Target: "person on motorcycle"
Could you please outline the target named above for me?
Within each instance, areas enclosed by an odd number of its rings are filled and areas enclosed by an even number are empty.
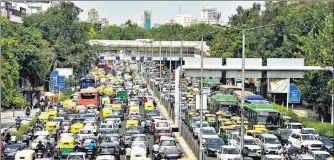
[[[11,134],[8,132],[7,131],[5,142],[8,144],[11,138]]]
[[[90,141],[92,142],[88,144],[88,149],[91,150],[92,150],[92,157],[94,157],[96,148],[94,141]]]
[[[153,131],[155,128],[155,123],[154,118],[151,123],[151,130]]]
[[[50,150],[51,154],[52,157],[54,155],[54,151],[52,143],[48,140],[47,139],[46,146],[46,150]]]
[[[81,148],[78,141],[77,142],[76,140],[75,145],[73,149],[73,152],[80,152],[81,150]]]
[[[45,147],[42,143],[42,141],[39,141],[39,142],[36,146],[37,149],[42,151],[43,154],[45,151]]]
[[[11,141],[12,143],[16,143],[17,141],[17,137],[13,134],[11,137]]]
[[[126,148],[125,160],[130,160],[131,152],[131,148]]]
[[[29,145],[29,137],[26,131],[22,136],[22,140],[24,144],[25,142],[28,147]]]
[[[29,116],[30,114],[30,107],[28,105],[26,108],[26,115]]]
[[[76,111],[74,107],[71,108],[71,113],[74,114],[76,113]]]
[[[146,125],[144,120],[141,120],[141,127],[144,128],[145,128]]]
[[[277,155],[282,155],[283,153],[283,148],[280,146],[278,146],[278,150],[276,152]]]
[[[21,125],[21,123],[22,121],[19,116],[15,119],[16,125],[17,123],[20,127]]]

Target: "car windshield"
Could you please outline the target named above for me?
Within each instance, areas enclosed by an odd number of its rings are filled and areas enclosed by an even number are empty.
[[[319,157],[321,159],[326,159],[330,157],[330,155],[325,153],[319,153],[321,154],[317,154],[316,157]]]
[[[17,149],[20,148],[20,145],[7,145],[6,147],[6,151],[7,150]]]
[[[146,141],[146,137],[142,136],[135,136],[137,137],[133,137],[133,141]]]
[[[276,138],[265,138],[265,143],[270,144],[280,144],[279,140]]]
[[[239,150],[235,148],[224,148],[223,150],[223,154],[239,154]]]
[[[302,139],[305,140],[315,140],[315,137],[312,135],[301,135]]]
[[[209,124],[207,123],[203,123],[202,125],[203,129],[205,127],[209,127]],[[196,128],[200,128],[200,124],[199,122],[196,126]]]
[[[201,132],[205,135],[215,135],[216,134],[215,130],[210,130],[212,129],[207,130],[205,129]]]
[[[113,149],[116,147],[114,145],[110,144],[101,144],[100,148],[103,149]]]
[[[86,114],[85,117],[90,117],[88,118],[95,117],[97,116],[94,114]]]
[[[257,145],[257,144],[256,140],[252,139],[245,139],[244,142],[245,145]]]
[[[63,122],[62,121],[61,126],[70,126],[70,122]]]
[[[102,124],[100,128],[113,128],[113,125],[111,124],[103,124],[103,126]]]
[[[304,127],[301,125],[291,125],[291,129],[302,129]]]
[[[89,130],[80,130],[79,134],[90,134],[93,133]]]
[[[69,155],[68,158],[68,160],[84,160],[84,156],[82,155]]]
[[[219,146],[223,145],[223,143],[222,139],[210,139],[209,141],[208,139],[208,144],[211,145],[218,145]]]
[[[100,134],[108,134],[113,133],[113,130],[100,130]]]
[[[292,132],[291,130],[280,130],[280,134],[284,136],[290,136]]]
[[[316,130],[312,129],[309,129],[304,131],[306,133],[314,134],[318,134]]]
[[[175,141],[171,140],[163,140],[162,142],[161,140],[160,146],[176,146],[176,145]]]

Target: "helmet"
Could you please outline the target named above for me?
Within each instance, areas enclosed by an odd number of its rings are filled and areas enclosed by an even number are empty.
[[[42,141],[39,141],[39,144],[42,144]]]
[[[19,116],[16,118],[21,118]]]
[[[92,143],[94,143],[93,139],[91,142]]]

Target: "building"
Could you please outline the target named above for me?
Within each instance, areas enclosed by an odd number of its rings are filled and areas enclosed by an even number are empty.
[[[152,19],[152,11],[148,10],[144,10],[146,11],[142,11],[141,16],[141,27],[142,27],[148,30],[151,29],[152,25],[151,27]]]
[[[43,11],[45,11],[49,8],[57,4],[59,4],[60,3],[55,1],[35,2],[30,2],[24,1],[26,2],[1,2],[1,14],[9,19],[10,21],[19,23],[23,23],[22,19],[22,15],[24,14],[31,15],[29,14],[39,13]]]
[[[205,6],[202,7],[201,12],[201,18],[197,20],[197,23],[204,23],[211,24],[215,24],[219,23],[221,15],[221,13],[217,11],[217,8],[214,8],[210,6],[205,5]]]
[[[176,23],[182,25],[184,27],[190,26],[191,25],[195,23],[195,18],[189,14],[178,14],[174,19],[174,23]]]
[[[109,24],[109,20],[106,18],[104,17],[100,19],[100,24],[101,22],[102,27],[110,25]]]
[[[88,15],[87,22],[94,23],[95,23],[99,22],[99,18],[98,11],[96,11],[93,7],[88,13]]]

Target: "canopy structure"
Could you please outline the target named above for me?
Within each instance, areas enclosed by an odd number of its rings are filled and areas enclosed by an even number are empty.
[[[169,55],[172,50],[172,54],[180,54],[181,48],[182,45],[182,50],[183,54],[195,54],[199,55],[200,54],[201,46],[202,41],[158,41],[143,39],[138,39],[136,40],[90,40],[87,42],[91,45],[97,45],[101,47],[101,52],[119,53],[134,54],[145,54],[147,53],[152,54],[159,56],[160,50],[160,46],[161,48],[161,52],[165,55]],[[203,48],[204,54],[208,56],[209,54],[208,52],[210,48],[206,43],[207,42],[203,41]]]

